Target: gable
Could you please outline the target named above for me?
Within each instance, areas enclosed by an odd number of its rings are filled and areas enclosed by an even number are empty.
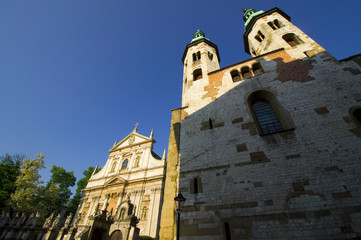
[[[109,185],[124,184],[127,182],[126,180],[118,176],[114,177],[109,180],[104,184],[105,186]]]
[[[135,131],[129,134],[129,135],[119,142],[114,144],[114,146],[108,151],[110,152],[122,149],[135,145],[141,145],[150,142],[155,142],[152,138],[146,137],[142,135],[141,135]]]

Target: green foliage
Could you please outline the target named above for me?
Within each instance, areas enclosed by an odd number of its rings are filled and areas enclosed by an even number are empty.
[[[82,197],[83,197],[82,188],[83,190],[86,186],[95,168],[91,166],[86,170],[83,173],[84,177],[77,182],[77,188],[74,196],[71,200],[69,206],[69,212],[75,213]],[[100,168],[99,167],[96,171],[96,173],[102,169]]]
[[[27,213],[29,214],[38,210],[37,208],[40,196],[41,188],[40,184],[42,184],[38,171],[44,167],[44,162],[43,158],[46,157],[42,154],[37,154],[37,159],[24,158],[21,165],[20,169],[20,173],[16,179],[15,184],[16,190],[11,196],[11,205],[15,210]]]
[[[59,190],[58,194],[58,198],[56,201],[54,206],[59,207],[63,205],[66,205],[70,198],[71,194],[71,192],[70,187],[74,186],[76,181],[73,171],[69,172],[67,172],[64,168],[53,165],[52,169],[51,170],[51,174],[52,174],[50,179],[46,186],[45,190],[49,190],[50,189],[55,190],[55,185]]]
[[[139,239],[146,240],[154,240],[157,238],[153,238],[149,236],[139,236]]]
[[[17,177],[20,173],[20,168],[21,162],[24,157],[25,156],[19,155],[14,155],[12,156],[7,154],[5,155],[0,157],[0,210],[4,210],[8,208],[11,194],[15,192],[15,182]]]
[[[37,208],[37,212],[39,212],[42,219],[46,216],[47,216],[52,212],[55,210],[58,210],[58,206],[59,198],[61,190],[56,184],[52,183],[47,186],[48,187],[40,186],[39,189],[39,194]]]

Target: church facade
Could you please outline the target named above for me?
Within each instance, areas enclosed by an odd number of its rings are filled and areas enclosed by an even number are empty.
[[[137,239],[137,236],[150,236],[155,238],[159,227],[159,215],[162,198],[162,192],[165,173],[165,152],[162,158],[152,151],[155,141],[153,138],[153,130],[149,138],[138,133],[137,127],[125,138],[119,142],[115,142],[113,147],[109,151],[109,156],[107,161],[103,168],[98,172],[92,175],[85,189],[83,190],[84,196],[78,210],[79,219],[77,225],[77,231],[73,238],[78,239]]]
[[[186,199],[180,221],[180,239],[223,239],[355,239],[361,237],[361,145],[361,55],[355,56],[339,61],[306,34],[292,24],[288,15],[277,7],[266,11],[245,10],[244,15],[245,26],[244,41],[245,50],[252,58],[223,68],[219,66],[220,58],[217,45],[213,43],[199,30],[194,34],[192,42],[187,45],[182,60],[184,64],[182,106],[173,110],[167,160],[167,167],[159,239],[174,239],[176,235],[176,204],[173,198],[180,192]]]

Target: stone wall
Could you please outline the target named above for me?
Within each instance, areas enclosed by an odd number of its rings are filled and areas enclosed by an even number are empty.
[[[288,50],[280,50],[217,71],[208,75],[209,85],[203,88],[204,100],[183,110],[189,115],[181,122],[180,139],[180,170],[179,189],[187,199],[182,217],[182,239],[221,239],[259,239],[292,239],[297,238],[322,239],[352,238],[361,236],[360,220],[361,214],[361,191],[359,173],[361,169],[361,147],[359,127],[350,115],[349,109],[355,106],[360,106],[361,96],[360,66],[353,61],[338,62],[326,52],[316,54],[310,58],[294,59]],[[265,135],[261,134],[249,107],[248,98],[252,93],[259,90],[266,91],[274,95],[282,109],[284,120],[289,125],[282,132]],[[262,66],[264,73],[234,83],[230,74],[231,70],[246,64],[252,65],[251,61],[258,61]],[[201,192],[198,186],[198,193],[194,193],[194,178],[201,179]],[[217,86],[212,89],[212,82],[217,82]]]

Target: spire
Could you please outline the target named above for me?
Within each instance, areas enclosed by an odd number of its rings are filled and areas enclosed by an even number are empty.
[[[162,156],[162,160],[165,160],[166,158],[166,150],[165,148]]]
[[[152,129],[151,133],[150,134],[150,138],[153,139],[154,130]]]
[[[134,127],[133,132],[137,132],[137,126],[139,125],[138,121],[135,125],[135,129]]]
[[[201,39],[205,39],[209,40],[210,39],[205,38],[205,34],[201,31],[199,29],[194,33],[193,38],[191,42],[191,43]]]

